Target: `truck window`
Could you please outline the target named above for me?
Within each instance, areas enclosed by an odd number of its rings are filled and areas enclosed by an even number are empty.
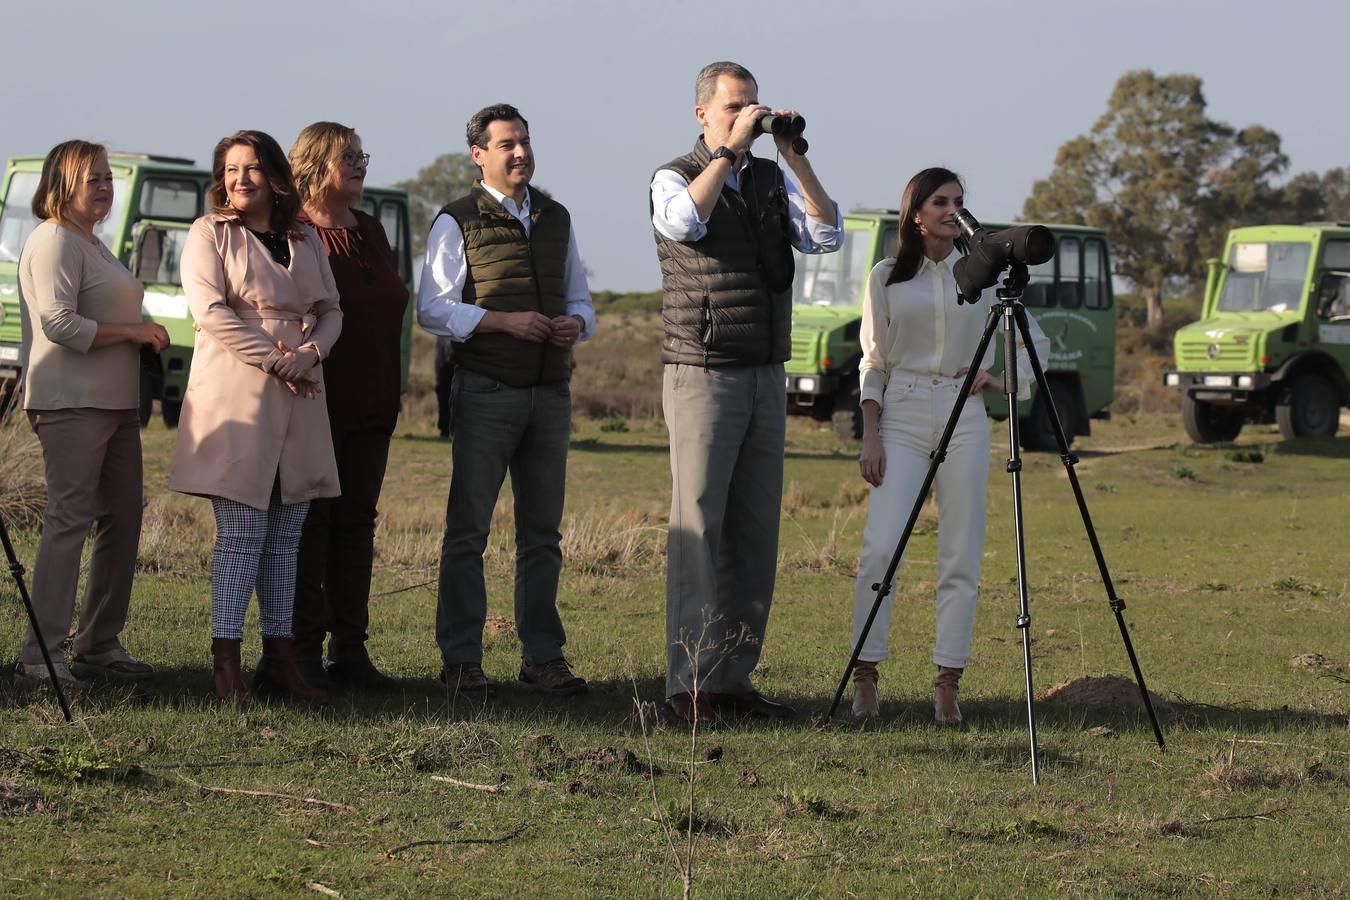
[[[407,237],[404,231],[404,205],[393,200],[383,200],[379,207],[379,218],[394,254],[400,276],[406,281],[410,278],[410,265],[405,247],[407,243]]]
[[[1331,240],[1326,242],[1323,253],[1322,268],[1329,269],[1350,270],[1350,240]]]
[[[1299,309],[1312,246],[1306,243],[1281,242],[1277,243],[1237,243],[1231,248],[1217,309],[1226,312],[1284,312]]]
[[[1109,274],[1107,270],[1105,244],[1099,239],[1088,239],[1084,242],[1083,289],[1084,306],[1089,309],[1108,309],[1111,305],[1111,298],[1109,290]]]
[[[150,284],[182,286],[180,267],[182,251],[189,231],[181,228],[163,228],[151,225],[145,227],[137,241],[137,252],[132,271],[141,282]]]
[[[1081,244],[1077,237],[1064,237],[1059,240],[1057,253],[1058,275],[1055,294],[1059,306],[1063,308],[1078,308],[1082,305],[1081,266],[1082,261]]]
[[[871,268],[873,231],[867,230],[845,230],[843,245],[838,252],[819,254],[802,254],[794,251],[796,259],[796,274],[793,284],[793,304],[829,307],[857,306],[861,303],[864,287]]]
[[[32,213],[31,204],[39,179],[39,173],[17,172],[12,176],[6,195],[3,212],[0,216],[0,261],[14,262],[18,261],[22,247],[28,236],[39,223]]]
[[[1051,307],[1057,305],[1057,299],[1055,289],[1055,260],[1051,259],[1045,263],[1029,267],[1029,283],[1024,290],[1023,301],[1026,307]]]
[[[0,261],[18,262],[24,242],[40,222],[32,214],[31,203],[40,177],[38,173],[17,172],[13,175],[6,197],[5,206],[0,218]],[[117,234],[127,202],[126,192],[128,180],[123,176],[114,177],[112,208],[107,218],[95,227],[95,235],[115,254]]]
[[[145,181],[141,189],[139,211],[140,218],[192,221],[201,214],[201,201],[200,188],[197,182],[189,179],[170,179],[152,178]]]

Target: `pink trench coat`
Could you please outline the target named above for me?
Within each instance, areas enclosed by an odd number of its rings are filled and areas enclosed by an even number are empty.
[[[324,396],[302,400],[269,371],[281,356],[278,340],[292,350],[311,342],[325,359],[342,331],[339,297],[322,242],[308,226],[300,226],[305,240],[290,239],[291,264],[288,269],[277,264],[260,241],[237,222],[213,213],[194,221],[184,247],[181,265],[183,284],[196,329],[195,347],[169,482],[170,489],[189,494],[224,497],[258,509],[267,509],[278,472],[282,502],[288,504],[341,494]],[[322,365],[310,372],[322,384]]]

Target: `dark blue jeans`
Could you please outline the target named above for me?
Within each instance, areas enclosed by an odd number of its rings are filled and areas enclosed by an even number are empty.
[[[519,389],[460,367],[453,376],[453,466],[439,573],[436,638],[446,665],[481,664],[483,631],[488,608],[482,565],[493,512],[508,470],[511,476],[516,534],[514,614],[525,663],[538,664],[561,657],[566,635],[555,604],[562,563],[560,526],[564,504],[566,463],[571,424],[571,396],[567,381]]]

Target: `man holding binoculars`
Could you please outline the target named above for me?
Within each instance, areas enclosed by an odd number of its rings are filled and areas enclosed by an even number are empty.
[[[749,678],[759,659],[774,588],[782,488],[786,407],[783,363],[790,358],[793,247],[804,253],[834,252],[843,243],[842,219],[805,156],[804,121],[794,110],[773,110],[758,102],[757,83],[749,71],[734,62],[716,62],[704,67],[696,79],[696,116],[703,130],[692,151],[660,167],[650,183],[652,218],[663,281],[663,408],[670,436],[672,496],[667,559],[667,624],[668,668],[664,716],[674,720],[703,720],[724,713],[790,718],[795,710],[759,695]],[[800,188],[787,181],[777,163],[750,155],[753,140],[768,131]]]

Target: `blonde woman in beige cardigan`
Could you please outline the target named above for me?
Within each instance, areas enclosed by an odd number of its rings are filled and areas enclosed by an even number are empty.
[[[128,611],[141,526],[142,462],[138,419],[139,347],[146,344],[159,352],[169,343],[163,326],[141,322],[142,286],[96,237],[93,229],[110,213],[114,178],[103,146],[74,139],[56,146],[46,157],[32,204],[35,217],[42,221],[25,242],[19,264],[24,363],[24,408],[43,448],[47,493],[40,544],[34,570],[33,599],[38,621],[59,680],[73,685],[79,676],[144,679],[154,668],[130,655],[119,641]],[[94,525],[98,524],[78,627],[72,640],[74,672],[64,662],[61,649],[72,621],[83,543]],[[20,652],[16,675],[24,680],[47,679],[37,635],[30,629]]]
[[[243,620],[256,586],[264,651],[254,688],[315,702],[326,701],[326,692],[308,687],[295,667],[292,620],[298,542],[310,500],[340,494],[323,389],[321,360],[328,355],[342,330],[339,298],[322,243],[309,227],[297,222],[299,203],[287,158],[273,138],[259,131],[241,131],[219,142],[213,155],[212,211],[193,223],[182,256],[183,285],[197,330],[193,362],[180,423],[169,487],[211,499],[218,531],[211,564],[214,683],[219,698],[243,700],[248,696],[239,667]]]

